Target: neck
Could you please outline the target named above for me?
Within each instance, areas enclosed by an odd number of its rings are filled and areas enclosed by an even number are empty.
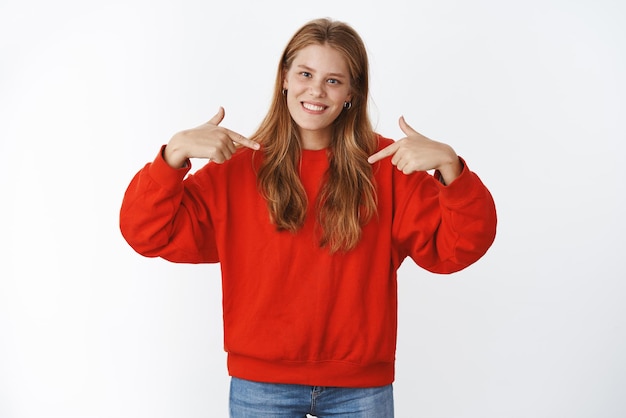
[[[320,131],[312,131],[300,130],[300,137],[302,144],[302,148],[306,150],[319,150],[327,148],[330,144],[330,140],[331,136],[330,130],[322,132]]]

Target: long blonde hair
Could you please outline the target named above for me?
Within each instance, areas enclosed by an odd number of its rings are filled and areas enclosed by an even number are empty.
[[[318,224],[321,228],[320,245],[329,247],[331,252],[347,251],[355,247],[360,239],[363,225],[369,221],[376,212],[376,194],[371,166],[367,161],[368,156],[375,152],[378,143],[367,113],[368,83],[368,60],[364,43],[358,34],[347,24],[327,19],[317,19],[306,24],[296,32],[286,47],[278,66],[273,98],[267,115],[252,138],[263,144],[264,157],[258,172],[259,189],[267,201],[270,217],[279,230],[295,232],[304,224],[308,202],[304,188],[299,177],[299,165],[302,152],[297,126],[290,116],[282,89],[284,77],[299,50],[310,45],[328,45],[337,50],[346,60],[349,70],[352,97],[351,108],[343,110],[333,123],[331,141],[329,147],[329,167],[316,204]]]

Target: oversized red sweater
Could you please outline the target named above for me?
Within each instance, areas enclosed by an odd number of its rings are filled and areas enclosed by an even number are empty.
[[[363,229],[362,238],[356,248],[346,253],[331,253],[319,244],[314,205],[310,203],[304,227],[296,233],[280,231],[271,223],[266,202],[259,192],[255,175],[262,153],[243,149],[224,164],[209,163],[192,175],[188,175],[189,168],[174,170],[164,160],[161,153],[135,175],[127,190],[121,208],[120,226],[125,239],[141,255],[187,263],[221,263],[223,295],[224,347],[228,354],[228,369],[232,376],[255,381],[326,386],[366,387],[386,385],[393,382],[397,323],[397,294],[396,271],[407,255],[424,269],[439,273],[453,273],[479,260],[495,238],[496,216],[493,198],[478,177],[465,166],[461,175],[447,187],[425,172],[405,175],[392,166],[388,157],[374,166],[379,212]],[[327,151],[303,151],[300,176],[310,202],[314,202],[328,166]],[[380,138],[380,148],[390,144],[390,140]]]

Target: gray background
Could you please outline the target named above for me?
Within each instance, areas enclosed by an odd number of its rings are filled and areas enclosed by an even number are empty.
[[[401,113],[421,133],[452,145],[491,188],[499,210],[499,234],[490,252],[475,265],[453,276],[435,276],[405,262],[400,271],[400,319],[395,392],[398,417],[626,417],[626,357],[624,243],[625,221],[624,153],[626,102],[626,7],[619,1],[464,1],[460,0],[316,2],[238,1],[5,1],[0,2],[0,218],[3,244],[0,267],[0,417],[202,417],[227,415],[228,380],[222,346],[219,265],[175,265],[137,255],[123,241],[116,222],[123,193],[133,174],[177,131],[207,121],[221,104],[227,111],[224,125],[243,134],[251,134],[267,110],[280,52],[293,32],[309,19],[328,16],[351,23],[363,37],[370,53],[372,113],[378,132],[395,139],[403,136],[396,122]]]

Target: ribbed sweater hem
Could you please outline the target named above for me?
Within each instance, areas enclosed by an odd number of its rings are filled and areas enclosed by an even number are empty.
[[[269,383],[296,384],[315,386],[356,387],[376,387],[388,385],[394,381],[395,367],[394,362],[383,362],[363,365],[344,361],[331,360],[325,361],[289,361],[265,360],[229,353],[227,362],[229,374],[234,377],[253,381]]]

